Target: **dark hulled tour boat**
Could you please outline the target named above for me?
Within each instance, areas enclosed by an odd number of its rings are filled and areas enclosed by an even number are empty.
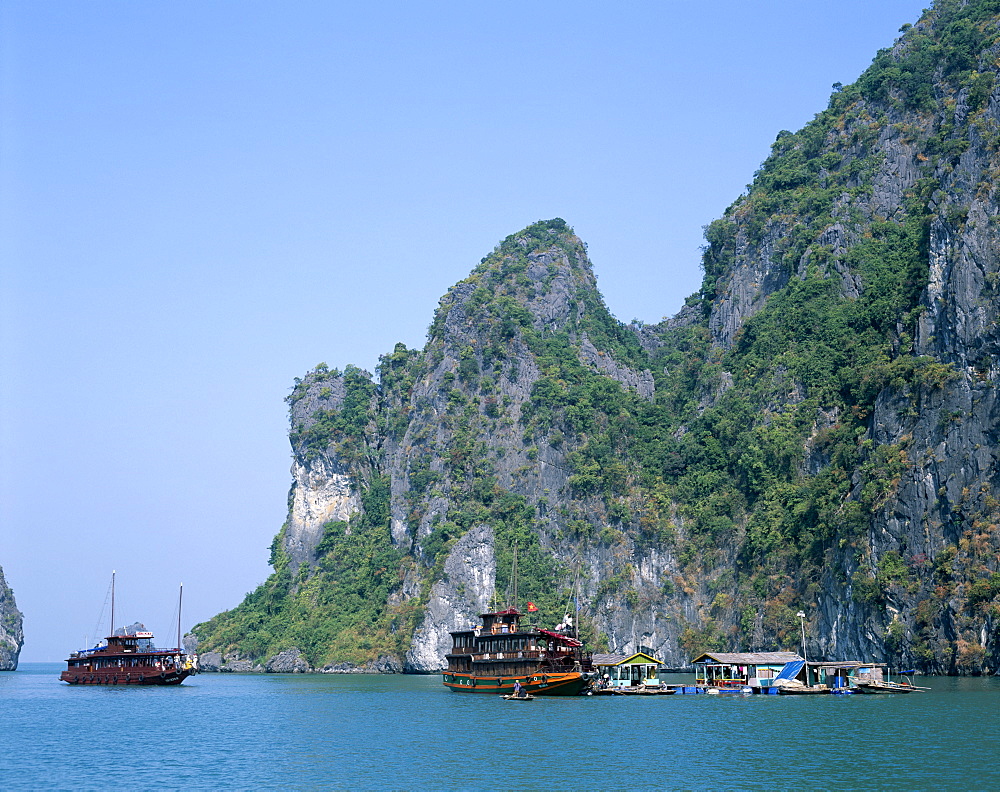
[[[152,643],[153,633],[138,630],[131,634],[123,630],[117,635],[108,636],[104,645],[91,649],[72,653],[67,661],[67,669],[61,673],[60,679],[70,684],[141,685],[176,685],[197,671],[197,657],[185,655],[179,648],[153,648]]]
[[[197,655],[186,655],[180,647],[180,605],[183,589],[178,607],[178,623],[177,648],[154,648],[152,633],[145,630],[142,625],[135,625],[131,628],[114,629],[114,573],[112,579],[111,635],[106,638],[106,643],[93,648],[71,653],[67,661],[67,668],[60,674],[60,679],[72,685],[177,685],[198,670]]]
[[[453,646],[447,657],[448,667],[443,676],[443,683],[453,691],[498,694],[512,694],[518,681],[522,692],[533,695],[578,695],[596,677],[592,663],[592,653],[584,651],[581,641],[564,633],[536,628],[521,628],[520,621],[524,615],[513,606],[503,610],[481,615],[482,626],[475,629],[452,631]]]

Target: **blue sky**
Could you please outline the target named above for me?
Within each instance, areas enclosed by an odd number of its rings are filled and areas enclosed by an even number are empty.
[[[700,284],[701,229],[743,192],[780,129],[798,129],[826,106],[833,82],[851,83],[905,23],[916,22],[925,3],[907,0],[821,2],[388,2],[75,2],[8,0],[0,8],[0,561],[26,619],[23,661],[58,660],[95,633],[111,570],[117,568],[122,620],[142,620],[168,642],[178,583],[185,582],[185,628],[235,605],[268,575],[267,548],[285,517],[290,465],[284,397],[297,377],[319,362],[372,368],[398,342],[420,347],[439,297],[507,235],[539,219],[563,217],[587,244],[606,303],[618,319],[654,322],[674,313]]]

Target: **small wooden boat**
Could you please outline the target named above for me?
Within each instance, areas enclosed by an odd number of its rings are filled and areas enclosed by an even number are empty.
[[[858,692],[864,694],[902,694],[928,690],[930,689],[917,686],[915,686],[908,682],[903,683],[887,681],[870,681],[866,682],[860,682],[854,687]]]
[[[803,685],[799,686],[795,685],[789,685],[778,688],[779,695],[806,695],[831,694],[831,689],[825,685],[819,685],[808,687]]]
[[[528,694],[517,695],[511,694],[506,694],[501,696],[504,700],[531,701],[535,700],[535,696]]]

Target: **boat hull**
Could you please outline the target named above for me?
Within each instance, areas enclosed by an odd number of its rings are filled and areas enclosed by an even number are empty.
[[[187,668],[178,671],[147,673],[100,673],[96,672],[75,674],[64,670],[60,676],[60,680],[72,685],[140,686],[167,686],[180,684],[193,672]]]
[[[446,672],[443,676],[444,685],[454,692],[498,695],[513,694],[516,681],[520,680],[522,690],[531,695],[538,696],[570,696],[579,695],[590,683],[593,675],[575,671],[571,672],[534,674],[518,676],[480,676],[463,673]]]

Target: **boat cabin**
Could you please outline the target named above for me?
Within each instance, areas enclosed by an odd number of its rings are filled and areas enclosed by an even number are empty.
[[[511,607],[504,610],[492,613],[480,614],[483,621],[482,627],[479,632],[480,635],[487,634],[502,634],[518,632],[520,628],[519,624],[521,616],[525,615],[515,608]]]
[[[706,687],[733,688],[751,687],[756,692],[766,692],[776,680],[800,678],[804,681],[804,670],[805,661],[798,654],[790,652],[721,653],[710,652],[701,654],[693,660],[697,685]]]
[[[132,633],[128,633],[122,630],[117,630],[114,635],[108,637],[106,643],[106,648],[128,653],[147,652],[156,651],[152,644],[153,634],[145,630]]]
[[[641,651],[630,655],[622,654],[593,654],[593,664],[598,673],[598,685],[603,688],[623,688],[645,686],[656,686],[660,684],[658,674],[663,661]]]

